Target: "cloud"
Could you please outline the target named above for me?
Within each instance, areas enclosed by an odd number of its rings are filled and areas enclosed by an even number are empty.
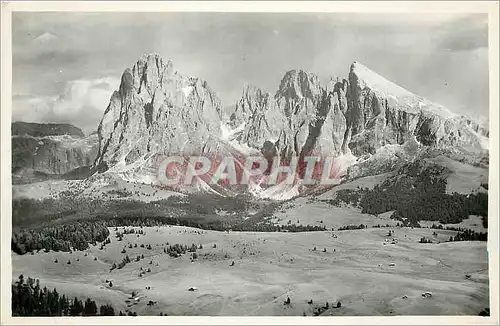
[[[477,14],[458,19],[448,24],[444,25],[439,32],[440,36],[440,41],[439,48],[451,51],[468,51],[488,47],[488,22],[486,14]]]
[[[81,128],[84,132],[89,133],[96,130],[103,112],[107,106],[112,92],[118,88],[119,84],[119,80],[113,77],[106,77],[93,80],[74,80],[67,83],[64,92],[58,96],[35,96],[24,94],[16,94],[13,98],[13,102],[15,109],[13,112],[13,121],[19,120],[37,122],[71,123]]]

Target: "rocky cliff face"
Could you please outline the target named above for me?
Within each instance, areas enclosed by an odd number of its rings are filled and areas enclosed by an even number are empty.
[[[276,144],[283,157],[326,153],[339,154],[342,146],[342,140],[345,129],[345,119],[342,112],[345,103],[342,94],[343,87],[342,82],[331,81],[328,88],[323,87],[319,81],[318,77],[310,73],[292,70],[286,73],[281,82],[275,98],[279,110],[284,118],[284,123],[281,127],[280,136]]]
[[[99,150],[97,164],[104,164],[110,166],[120,163],[126,165],[138,160],[144,160],[156,153],[200,153],[204,151],[211,138],[220,134],[221,114],[221,104],[216,94],[210,88],[206,82],[197,78],[183,76],[176,72],[171,61],[164,61],[159,55],[151,54],[143,57],[123,73],[119,89],[113,93],[109,104],[98,127],[99,143]]]
[[[84,138],[85,136],[81,129],[69,124],[42,123],[15,122],[13,122],[11,126],[12,131],[12,135],[24,136],[27,135],[35,137],[58,136],[66,135],[71,136],[75,138]]]
[[[265,112],[269,110],[269,107],[272,103],[272,97],[270,93],[263,90],[253,85],[248,84],[244,86],[241,99],[237,103],[234,111],[230,117],[230,123],[231,127],[235,128],[243,123],[247,123],[249,118],[257,112]]]
[[[255,95],[249,97],[246,90],[232,118],[236,122],[238,116],[248,108],[258,107],[259,117],[274,116],[272,125],[268,119],[246,119],[243,135],[251,134],[256,136],[241,138],[250,146],[261,149],[264,145],[268,150],[272,143],[283,157],[294,155],[301,156],[313,153],[331,156],[336,156],[350,152],[357,156],[372,154],[385,145],[401,145],[415,138],[421,145],[437,147],[459,146],[477,150],[487,149],[488,130],[468,118],[453,114],[445,108],[416,95],[380,76],[356,61],[351,65],[348,79],[332,78],[327,85],[322,85],[316,76],[310,73],[292,70],[286,73],[272,102],[266,95],[265,105],[258,105],[261,92],[250,92]],[[245,105],[240,103],[253,103]],[[268,130],[274,131],[273,135]]]
[[[331,153],[335,155],[341,153],[346,125],[345,114],[347,110],[347,81],[333,78],[327,86],[323,87],[316,75],[303,71],[291,70],[285,74],[274,97],[270,94],[255,87],[246,87],[234,113],[231,117],[231,123],[234,127],[244,122],[244,127],[238,139],[250,146],[262,150],[265,154],[278,152],[283,159],[293,156],[302,156],[314,153]]]
[[[263,145],[265,141],[272,140],[276,141],[279,136],[279,130],[276,126],[282,126],[284,122],[283,116],[276,107],[276,103],[271,94],[261,89],[251,85],[245,85],[243,92],[242,97],[237,104],[234,112],[230,117],[230,127],[237,128],[241,126],[245,126],[237,138],[240,142],[255,148],[259,148]]]
[[[426,146],[471,146],[477,148],[483,146],[484,138],[488,138],[488,131],[471,120],[452,113],[445,108],[416,95],[378,75],[361,64],[356,62],[351,65],[349,76],[349,109],[347,115],[347,138],[350,134],[351,139],[347,143],[353,154],[358,155],[369,153],[373,154],[378,148],[387,144],[403,144],[414,136],[422,144]]]
[[[12,127],[13,135],[11,139],[12,149],[12,172],[20,179],[35,173],[41,173],[48,177],[67,173],[79,167],[92,165],[96,157],[98,148],[97,135],[91,135],[86,138],[81,130],[76,127],[70,125],[23,123],[14,123]]]

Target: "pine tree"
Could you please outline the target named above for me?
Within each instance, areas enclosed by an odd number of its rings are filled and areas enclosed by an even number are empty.
[[[95,302],[89,298],[86,299],[83,312],[85,316],[96,316],[97,314],[97,306]]]
[[[79,316],[82,314],[83,310],[83,306],[81,302],[79,301],[77,297],[75,297],[72,304],[70,308],[70,315],[73,316]]]
[[[99,310],[99,314],[102,316],[113,316],[115,315],[113,307],[111,305],[105,304],[107,305],[101,305]]]

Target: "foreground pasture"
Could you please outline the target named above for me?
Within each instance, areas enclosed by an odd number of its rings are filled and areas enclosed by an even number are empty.
[[[110,228],[112,242],[100,250],[100,244],[82,252],[42,252],[20,256],[12,253],[12,275],[15,280],[20,274],[40,279],[41,284],[51,288],[56,287],[59,293],[79,298],[92,297],[98,304],[111,303],[117,311],[130,311],[142,315],[277,315],[348,315],[476,315],[488,305],[488,261],[486,242],[463,242],[420,244],[419,239],[425,236],[442,242],[457,232],[441,230],[401,228],[395,227],[393,237],[388,236],[389,228],[373,228],[351,231],[286,233],[221,232],[174,226],[141,228],[145,235],[126,234],[120,242],[115,236],[115,228]],[[178,244],[202,246],[196,253],[198,257],[192,261],[190,252],[174,259],[163,251],[170,245]],[[109,270],[113,263],[118,264],[127,254],[132,261],[120,269]],[[432,297],[423,297],[422,292],[431,291]],[[291,304],[283,304],[289,296]],[[333,307],[340,301],[341,308]],[[136,257],[142,255],[143,259],[136,261]],[[187,291],[191,287],[195,287],[196,291]]]

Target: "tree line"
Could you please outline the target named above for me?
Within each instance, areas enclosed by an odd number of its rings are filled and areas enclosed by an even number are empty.
[[[390,211],[394,211],[391,218],[400,220],[404,226],[418,226],[418,222],[422,220],[434,220],[444,224],[458,223],[472,215],[482,216],[483,225],[487,228],[488,200],[488,194],[481,192],[464,195],[456,193],[450,194],[446,193],[446,169],[440,166],[434,165],[423,168],[420,162],[414,162],[406,166],[394,177],[388,179],[381,184],[375,185],[373,189],[363,188],[338,190],[334,199],[328,200],[330,204],[337,206],[348,204],[361,208],[361,213],[376,215]]]
[[[367,226],[363,224],[359,224],[361,225],[349,225],[343,226],[338,228],[338,231],[350,230],[354,230],[365,229]],[[380,227],[380,225],[377,226]]]
[[[50,290],[45,287],[42,288],[38,279],[33,279],[29,277],[26,281],[24,276],[20,275],[17,281],[12,284],[12,315],[15,316],[114,316],[115,312],[113,307],[107,304],[98,306],[94,300],[88,298],[84,301],[76,297],[72,299],[58,293],[56,289]]]
[[[226,231],[230,230],[239,231],[262,232],[295,232],[326,231],[326,226],[300,225],[293,224],[285,225],[277,225],[268,221],[264,221],[260,218],[247,220],[236,223],[227,223],[219,218],[219,220],[208,220],[202,221],[195,219],[164,216],[137,216],[133,217],[125,216],[97,216],[88,220],[70,221],[59,224],[53,224],[35,228],[13,229],[12,235],[11,248],[14,252],[22,255],[33,251],[46,250],[60,251],[83,250],[89,248],[89,244],[95,245],[100,241],[102,250],[109,241],[109,227],[147,227],[171,225],[194,227],[206,230]],[[123,235],[129,233],[144,234],[142,230],[136,230],[129,228],[115,234],[119,242],[123,239]]]
[[[487,233],[477,232],[473,230],[468,229],[464,229],[466,230],[461,231],[454,236],[454,237],[450,236],[449,241],[487,241]]]
[[[306,232],[325,231],[327,230],[325,226],[307,225],[297,224],[278,225],[268,222],[260,222],[256,223],[243,223],[233,226],[232,229],[234,231],[261,232]]]
[[[450,236],[447,242],[466,241],[487,241],[487,233],[479,232],[473,231],[475,230],[465,229],[460,229],[458,233],[454,236]],[[434,242],[430,239],[425,237],[421,237],[419,241],[419,243],[432,243]]]
[[[57,251],[70,251],[72,248],[76,250],[84,250],[88,248],[90,243],[95,245],[99,242],[105,241],[109,234],[106,223],[102,221],[93,220],[91,221],[80,221],[71,223],[67,223],[31,229],[14,229],[12,233],[11,245],[11,249],[18,254],[24,254],[28,252],[37,251],[43,249]]]

